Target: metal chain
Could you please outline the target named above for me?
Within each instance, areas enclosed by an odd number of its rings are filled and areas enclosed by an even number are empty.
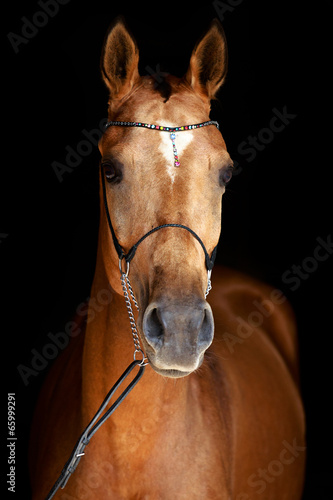
[[[136,307],[136,308],[139,312],[139,307],[135,296],[130,282],[127,274],[126,276],[126,280],[127,286],[131,296],[133,302]]]
[[[212,288],[211,280],[209,278],[208,282],[207,287],[205,294],[205,299],[206,299],[208,295]]]
[[[206,299],[209,293],[212,289],[211,279],[211,275],[212,271],[210,269],[208,272],[208,280],[207,287],[205,293],[205,299]]]
[[[130,298],[129,294],[130,294],[134,304],[139,311],[138,304],[134,295],[134,293],[128,278],[127,273],[121,272],[121,283],[124,295],[126,305],[129,317],[134,345],[135,349],[134,354],[134,360],[136,360],[136,354],[141,352],[142,356],[142,360],[140,364],[141,366],[145,366],[149,363],[141,347],[140,340],[134,316]]]

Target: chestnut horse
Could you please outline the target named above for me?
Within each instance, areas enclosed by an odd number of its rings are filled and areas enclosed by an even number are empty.
[[[148,360],[144,375],[133,390],[94,436],[77,468],[64,489],[58,490],[54,498],[62,500],[149,500],[251,500],[300,500],[302,492],[305,457],[305,429],[303,408],[298,385],[298,360],[296,331],[292,312],[281,292],[234,271],[216,267],[213,272],[213,288],[206,302],[208,254],[210,260],[220,237],[222,196],[230,176],[232,163],[220,132],[213,123],[174,132],[173,138],[162,129],[152,130],[152,124],[172,128],[209,121],[210,102],[224,81],[227,63],[227,51],[224,33],[218,21],[214,21],[193,50],[188,71],[183,78],[168,76],[159,84],[151,77],[139,75],[137,45],[122,20],[118,19],[108,32],[101,60],[102,74],[109,91],[109,125],[100,141],[101,163],[101,206],[97,261],[85,331],[74,338],[50,371],[38,404],[32,436],[32,470],[33,500],[43,500],[55,481],[82,431],[92,418],[109,389],[133,359],[134,349],[130,323],[120,279],[118,245],[126,253],[145,235],[130,263],[129,276],[138,305],[136,348],[140,345]],[[155,231],[150,230],[166,224],[175,224]],[[124,259],[120,269],[128,270]]]

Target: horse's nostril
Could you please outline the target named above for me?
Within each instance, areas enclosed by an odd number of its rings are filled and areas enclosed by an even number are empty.
[[[161,320],[158,313],[158,308],[154,307],[149,311],[145,314],[144,323],[144,330],[146,338],[148,342],[154,349],[157,347],[161,347],[163,343],[164,328]]]
[[[213,316],[212,315],[211,310],[207,309],[204,310],[203,320],[201,326],[199,330],[198,341],[198,345],[201,347],[206,347],[206,348],[211,344],[212,340],[212,336],[214,328]]]

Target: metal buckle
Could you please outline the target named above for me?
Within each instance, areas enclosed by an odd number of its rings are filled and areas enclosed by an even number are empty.
[[[127,277],[128,277],[130,265],[128,261],[125,260],[126,264],[127,264],[126,268],[126,272],[124,271],[123,271],[122,267],[122,263],[123,257],[119,258],[119,269],[122,276],[123,274]]]
[[[140,364],[140,366],[147,366],[149,363],[148,359],[146,358],[144,353],[141,348],[136,348],[134,352],[134,360],[137,361],[136,354],[137,353],[141,353],[142,357]]]

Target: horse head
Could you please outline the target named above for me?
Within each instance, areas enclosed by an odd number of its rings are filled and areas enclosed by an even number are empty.
[[[139,52],[135,41],[122,20],[118,19],[110,29],[105,41],[101,61],[102,75],[110,93],[108,119],[114,122],[138,126],[108,126],[100,141],[101,174],[104,178],[104,189],[114,234],[124,252],[128,252],[139,239],[154,228],[170,223],[190,228],[199,238],[180,227],[167,227],[152,233],[140,244],[130,266],[131,283],[140,309],[138,320],[139,333],[150,364],[160,374],[171,377],[182,377],[194,371],[201,365],[205,352],[213,341],[214,323],[211,307],[205,299],[207,284],[207,271],[202,241],[207,254],[211,255],[218,242],[221,228],[221,203],[225,187],[231,176],[232,163],[221,134],[215,126],[188,129],[170,134],[151,130],[151,123],[171,128],[200,123],[209,120],[210,102],[224,81],[227,63],[227,53],[225,37],[220,23],[215,20],[193,50],[186,75],[181,78],[169,75],[157,80],[151,76],[140,76],[138,70]],[[100,240],[105,270],[114,291],[121,293],[117,253],[107,223],[105,210],[101,207]]]

